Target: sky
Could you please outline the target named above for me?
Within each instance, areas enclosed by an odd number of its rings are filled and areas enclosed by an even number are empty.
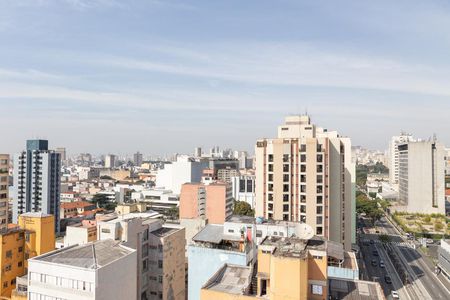
[[[367,0],[339,1],[311,0],[247,1],[103,0],[0,0],[0,152],[13,153],[22,150],[28,138],[48,138],[51,148],[66,147],[69,154],[84,152],[125,154],[139,151],[145,154],[191,153],[196,146],[210,147],[214,145],[252,151],[257,138],[276,137],[277,127],[286,115],[308,112],[316,124],[352,138],[352,143],[374,149],[385,149],[391,136],[405,131],[425,139],[435,134],[442,143],[450,145],[450,4],[447,0]]]

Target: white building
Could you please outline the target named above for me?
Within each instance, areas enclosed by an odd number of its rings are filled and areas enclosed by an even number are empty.
[[[418,142],[410,142],[402,144],[398,146],[399,154],[399,203],[406,206],[407,212],[422,213],[436,213],[445,214],[445,153],[443,145],[435,141],[422,141]]]
[[[60,194],[60,172],[61,174],[60,154],[48,149],[48,140],[28,140],[26,151],[16,154],[14,160],[14,191],[13,212],[12,219],[13,223],[18,223],[18,215],[28,212],[41,212],[54,215],[56,231],[59,232],[59,216]]]
[[[116,156],[111,154],[109,154],[105,156],[105,160],[104,164],[105,168],[114,168],[116,165]]]
[[[28,300],[56,300],[60,299],[73,300],[137,299],[136,288],[136,279],[137,267],[136,263],[137,255],[136,250],[124,246],[112,240],[104,240],[77,246],[73,246],[57,250],[28,260]]]
[[[159,188],[155,189],[147,189],[140,191],[136,192],[132,192],[131,199],[136,202],[140,202],[147,203],[149,207],[153,210],[161,213],[168,209],[179,206],[179,195],[174,193],[170,190],[162,189]]]
[[[202,174],[204,169],[208,168],[208,161],[198,161],[191,157],[185,156],[178,156],[176,161],[169,164],[165,164],[164,169],[159,169],[156,178],[156,187],[171,190],[176,194],[180,193],[182,184],[190,182],[201,182]]]
[[[256,175],[240,175],[242,176],[231,177],[232,189],[232,196],[235,200],[240,201],[246,201],[253,209],[255,206],[255,181]]]
[[[410,141],[414,141],[414,139],[411,134],[401,133],[401,135],[392,137],[389,146],[389,167],[388,165],[389,170],[390,178],[389,180],[391,184],[395,184],[395,185],[399,183],[399,156],[398,145],[406,143]]]

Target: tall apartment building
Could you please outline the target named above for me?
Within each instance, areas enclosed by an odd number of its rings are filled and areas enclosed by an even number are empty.
[[[9,184],[9,155],[5,154],[0,154],[0,232],[1,232],[7,229],[8,221],[8,206],[9,198],[8,194]]]
[[[398,145],[406,143],[410,141],[415,141],[411,134],[407,134],[402,132],[399,136],[392,136],[389,146],[389,179],[390,183],[395,185],[399,184],[399,154]]]
[[[222,224],[233,214],[232,207],[233,205],[232,190],[231,184],[225,183],[217,182],[206,185],[202,183],[187,183],[182,186],[180,197],[180,219],[189,219],[204,218],[208,219],[208,223],[215,224]]]
[[[13,223],[17,223],[19,215],[28,212],[41,212],[55,216],[55,230],[59,232],[60,181],[61,166],[60,161],[60,154],[48,149],[48,140],[28,140],[26,150],[16,155],[14,159],[14,191],[13,212]]]
[[[143,157],[142,153],[138,152],[133,155],[133,163],[135,166],[139,166],[140,167],[143,161]]]
[[[316,235],[324,237],[332,241],[343,243],[346,249],[351,249],[351,243],[355,241],[355,168],[351,156],[351,142],[349,138],[340,136],[336,131],[330,132],[311,123],[310,116],[288,116],[285,120],[285,124],[278,127],[278,138],[258,140],[256,144],[256,216],[263,217],[268,219],[296,221],[308,224],[313,228]]]
[[[0,296],[5,297],[10,297],[12,291],[15,287],[16,283],[16,278],[27,274],[28,263],[28,259],[48,252],[54,250],[55,246],[54,221],[54,217],[50,215],[35,213],[26,213],[19,216],[19,225],[4,232],[0,233],[0,267],[1,271],[0,276]]]
[[[231,177],[232,187],[232,195],[235,200],[247,202],[253,209],[255,206],[255,175],[239,175],[241,176]]]
[[[107,168],[115,168],[116,164],[116,156],[112,154],[109,154],[105,156],[104,167]]]
[[[398,146],[399,154],[399,202],[406,207],[408,212],[425,213],[436,213],[445,214],[445,150],[443,145],[435,141],[419,141],[417,142],[409,142]]]
[[[61,162],[64,166],[67,160],[66,152],[66,148],[60,147],[58,148],[56,148],[55,152],[60,154],[60,155]]]
[[[200,147],[196,147],[194,150],[194,157],[198,158],[202,157],[202,148]]]
[[[133,300],[137,299],[135,292],[136,280],[136,265],[137,251],[112,240],[103,240],[81,245],[77,245],[64,248],[33,258],[29,260],[28,283],[28,300],[55,299],[78,300],[128,299]]]

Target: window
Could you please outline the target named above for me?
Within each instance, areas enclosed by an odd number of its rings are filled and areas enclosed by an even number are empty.
[[[313,285],[315,284],[311,285],[311,293],[314,295],[322,295],[323,293],[323,287],[319,285]]]
[[[301,203],[306,203],[306,195],[301,195],[300,198]]]
[[[273,191],[273,184],[268,184],[268,191]]]
[[[302,213],[306,213],[306,205],[301,205],[300,208],[300,212]]]
[[[323,221],[323,217],[321,216],[317,216],[316,219],[316,224],[318,225],[322,225]]]
[[[289,205],[288,204],[284,204],[283,207],[283,212],[289,212]]]
[[[239,192],[243,193],[244,191],[245,193],[245,181],[244,179],[240,179],[239,182]]]
[[[306,185],[301,185],[300,187],[300,191],[301,193],[305,193],[306,191]]]
[[[268,196],[268,201],[273,201],[273,194],[269,193]]]
[[[283,191],[285,192],[289,192],[289,185],[288,184],[284,184],[283,187]]]
[[[273,211],[273,203],[269,203],[268,205],[268,209],[269,211]]]
[[[268,174],[268,181],[271,182],[273,181],[273,174]]]
[[[323,166],[321,165],[317,165],[317,171],[318,173],[322,173],[323,171]]]
[[[232,229],[228,229],[229,234],[230,233],[234,233],[234,230]]]
[[[317,214],[322,214],[323,212],[323,207],[321,206],[317,206],[316,211]]]
[[[306,155],[305,154],[301,154],[300,157],[300,161],[302,162],[306,162]]]
[[[319,195],[321,196],[317,196],[317,202],[316,200],[317,204],[322,204],[323,202],[323,196]]]
[[[11,271],[11,264],[9,264],[5,266],[5,270],[6,272]]]
[[[7,288],[8,286],[8,281],[4,281],[6,282],[3,282],[3,288]]]
[[[283,172],[289,172],[289,165],[288,164],[284,164],[283,167]]]
[[[316,234],[318,235],[322,235],[323,233],[323,228],[321,227],[317,227],[316,230]]]
[[[305,152],[306,150],[306,144],[301,144],[300,147],[300,152]]]
[[[300,178],[300,182],[305,183],[306,181],[306,175],[301,175]]]
[[[6,257],[8,258],[12,258],[12,250],[8,250],[7,252],[6,250]]]
[[[21,268],[23,264],[23,262],[21,261],[19,262],[18,263],[18,267]]]
[[[101,232],[104,233],[110,233],[110,229],[104,228],[102,228]]]
[[[19,253],[23,252],[23,247],[19,247],[18,250]]]
[[[322,161],[323,163],[323,155],[322,154],[318,154],[317,157],[317,162],[321,163]]]
[[[161,283],[163,282],[163,276],[160,275],[158,278],[158,282]]]
[[[163,261],[162,260],[158,260],[158,268],[163,268]]]
[[[161,254],[163,251],[163,246],[161,243],[159,246],[158,244],[158,249]]]
[[[300,172],[306,172],[306,165],[302,164],[300,167]]]
[[[289,194],[283,194],[283,201],[289,201]]]
[[[289,162],[289,155],[288,154],[284,154],[283,157],[283,162]]]
[[[290,178],[289,174],[284,174],[283,177],[283,181],[285,182],[289,182],[289,176]]]
[[[262,231],[260,230],[256,230],[256,237],[262,237]]]
[[[16,278],[15,278],[13,279],[12,279],[10,283],[11,285],[15,285],[16,283]]]
[[[268,170],[269,172],[273,172],[273,164],[269,164],[268,166]]]
[[[273,162],[273,154],[269,154],[268,156],[268,160],[269,162]]]

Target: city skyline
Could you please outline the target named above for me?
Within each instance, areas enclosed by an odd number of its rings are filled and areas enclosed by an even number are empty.
[[[274,135],[273,129],[285,115],[309,112],[315,123],[325,127],[338,129],[343,135],[351,137],[355,144],[374,149],[386,149],[390,138],[403,130],[425,138],[435,133],[444,144],[450,144],[449,123],[446,112],[450,109],[448,81],[450,62],[447,58],[450,6],[442,1],[434,1],[424,4],[419,1],[383,1],[376,4],[347,1],[337,4],[318,1],[285,1],[275,8],[269,1],[248,2],[236,9],[237,2],[200,4],[192,1],[133,1],[95,0],[39,1],[19,0],[3,2],[0,14],[0,41],[9,47],[0,48],[0,104],[4,113],[0,126],[15,129],[6,133],[7,143],[2,151],[13,153],[21,150],[23,140],[39,137],[52,141],[52,145],[66,147],[70,153],[89,152],[134,152],[138,150],[147,153],[191,152],[196,145],[228,145],[234,149],[253,150],[253,140]]]

